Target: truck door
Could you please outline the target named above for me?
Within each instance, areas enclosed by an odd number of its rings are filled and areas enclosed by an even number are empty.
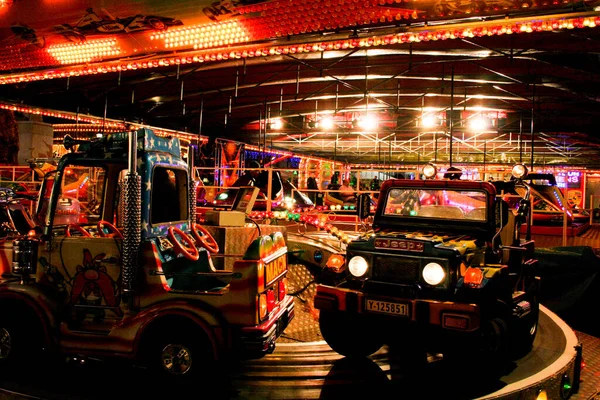
[[[88,330],[105,330],[123,315],[121,301],[122,237],[117,223],[115,202],[118,195],[116,190],[106,190],[106,171],[102,168],[73,166],[65,169],[52,221],[52,236],[49,246],[45,246],[39,261],[42,268],[37,269],[41,280],[52,285],[61,295],[67,308],[69,323],[78,329]],[[105,213],[106,208],[112,210],[108,218]],[[105,202],[113,204],[107,208]]]

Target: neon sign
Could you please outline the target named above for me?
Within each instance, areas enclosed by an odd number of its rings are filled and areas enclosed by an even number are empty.
[[[558,187],[562,189],[580,189],[582,182],[582,172],[578,171],[567,171],[565,172],[557,172],[555,175]]]

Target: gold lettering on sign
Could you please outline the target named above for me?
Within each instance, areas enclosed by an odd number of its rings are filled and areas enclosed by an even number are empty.
[[[287,269],[287,256],[282,256],[268,263],[265,267],[265,278],[266,282],[265,286],[269,285]]]
[[[381,248],[385,249],[389,248],[393,250],[399,250],[417,252],[424,252],[424,245],[422,242],[410,241],[399,239],[376,239],[374,244],[376,248]]]

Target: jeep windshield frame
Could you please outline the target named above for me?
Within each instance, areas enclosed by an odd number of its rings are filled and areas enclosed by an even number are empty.
[[[373,228],[377,230],[416,230],[437,232],[441,231],[454,233],[467,232],[492,237],[496,231],[496,214],[495,205],[496,189],[491,183],[485,182],[446,180],[422,180],[392,179],[384,182],[374,219]]]

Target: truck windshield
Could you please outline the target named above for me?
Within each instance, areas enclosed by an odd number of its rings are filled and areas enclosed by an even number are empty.
[[[61,188],[54,219],[54,225],[81,224],[95,224],[100,220],[100,216],[104,186],[105,170],[99,167],[87,167],[71,165],[65,168],[61,184]],[[42,204],[41,211],[41,215],[45,216],[47,209],[47,204],[50,194],[49,190],[44,190],[41,198]]]
[[[445,189],[392,188],[388,193],[385,203],[384,215],[393,216],[429,219],[464,220],[487,221],[487,214],[486,192],[475,190]]]

